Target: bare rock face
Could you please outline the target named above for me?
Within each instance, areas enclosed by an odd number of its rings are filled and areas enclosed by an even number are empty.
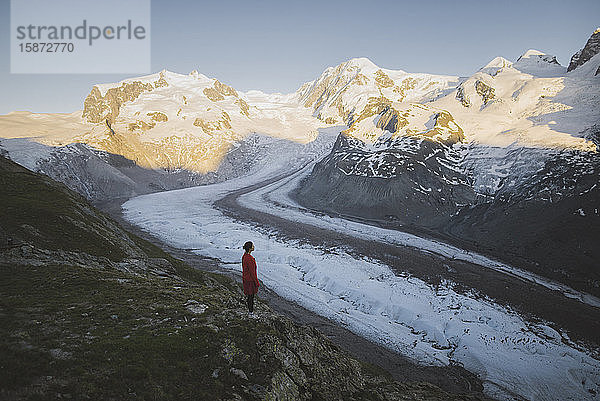
[[[203,91],[204,95],[212,101],[217,102],[225,99],[226,96],[233,96],[237,98],[239,97],[237,91],[231,87],[216,80],[214,83],[213,87],[205,88]]]
[[[458,86],[455,98],[465,107],[467,107],[467,108],[471,106],[471,103],[468,95],[464,93],[464,89],[462,86]]]
[[[82,117],[93,123],[99,123],[107,120],[109,124],[114,123],[123,103],[132,101],[139,97],[141,93],[145,92],[168,85],[164,77],[164,73],[162,71],[158,79],[153,83],[145,83],[140,81],[136,81],[125,83],[118,87],[108,89],[104,96],[96,85],[85,99]]]
[[[449,146],[459,143],[464,142],[464,132],[460,126],[456,123],[452,115],[446,111],[441,111],[435,115],[434,119],[435,123],[434,128],[423,133],[418,134],[417,137],[421,137]]]
[[[375,73],[375,80],[378,86],[382,88],[386,88],[395,86],[394,85],[394,81],[386,74],[380,69]]]
[[[495,97],[495,89],[490,86],[489,86],[482,81],[478,79],[475,83],[475,87],[476,91],[482,98],[484,105],[488,105],[486,104]]]
[[[600,52],[600,28],[598,28],[591,36],[586,43],[584,47],[572,56],[570,63],[567,69],[567,72],[571,71],[582,65],[588,61],[593,57]],[[600,72],[600,68],[596,72],[595,76]]]
[[[399,130],[408,125],[408,121],[401,115],[399,111],[389,106],[385,106],[385,107],[380,114],[381,116],[377,122],[375,127],[394,133],[398,132]]]

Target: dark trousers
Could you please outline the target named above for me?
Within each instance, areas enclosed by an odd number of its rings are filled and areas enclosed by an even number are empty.
[[[249,294],[251,295],[247,295],[247,305],[250,313],[253,313],[254,301],[254,294]]]

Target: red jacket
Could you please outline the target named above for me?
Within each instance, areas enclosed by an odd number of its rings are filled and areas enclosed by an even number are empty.
[[[257,287],[260,285],[257,276],[257,267],[256,262],[253,256],[246,252],[242,257],[242,264],[243,276],[242,274],[243,281],[255,282]]]

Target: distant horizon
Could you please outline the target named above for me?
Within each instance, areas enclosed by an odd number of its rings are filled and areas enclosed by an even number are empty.
[[[217,3],[192,2],[177,0],[169,2],[154,0],[152,4],[152,74],[164,69],[185,75],[195,70],[210,78],[218,79],[241,92],[256,90],[267,93],[292,93],[304,83],[317,79],[324,70],[353,58],[366,57],[381,68],[416,73],[468,77],[496,57],[503,57],[513,62],[528,49],[534,49],[556,56],[561,65],[568,66],[571,56],[583,47],[599,24],[600,1],[584,0],[564,4],[557,0],[520,2],[515,1],[504,4],[463,0],[452,3],[431,0],[418,3],[375,1],[368,6],[353,0],[324,2],[310,1],[285,4],[272,0],[249,2],[227,0]],[[0,85],[5,95],[0,100],[0,115],[15,111],[27,111],[37,113],[70,113],[82,109],[84,100],[95,84],[116,82],[148,74],[10,74],[9,56],[0,59]],[[0,52],[9,55],[10,19],[10,0],[0,0]]]

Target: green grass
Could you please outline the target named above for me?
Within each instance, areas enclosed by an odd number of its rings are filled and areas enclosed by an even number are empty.
[[[12,172],[0,171],[0,205],[0,225],[9,234],[43,249],[87,252],[91,255],[107,257],[112,260],[121,260],[126,256],[125,245],[122,241],[121,230],[114,228],[105,217],[97,213],[78,195],[70,191],[62,185],[36,174],[25,171]]]
[[[210,286],[156,277],[134,277],[115,270],[87,269],[55,265],[41,267],[0,265],[0,273],[3,278],[0,288],[0,347],[3,356],[0,369],[0,386],[6,395],[25,394],[25,399],[51,398],[61,393],[89,399],[210,399],[228,395],[240,379],[229,372],[231,366],[244,370],[254,382],[266,384],[267,377],[277,368],[277,364],[257,363],[260,359],[255,345],[257,333],[268,328],[248,324],[233,313],[228,317],[227,303],[243,308],[235,297],[218,284]],[[197,316],[186,309],[185,304],[190,298],[210,306],[204,314]],[[211,375],[215,369],[220,369],[220,376],[216,379]],[[223,348],[228,348],[230,352],[224,354]]]

